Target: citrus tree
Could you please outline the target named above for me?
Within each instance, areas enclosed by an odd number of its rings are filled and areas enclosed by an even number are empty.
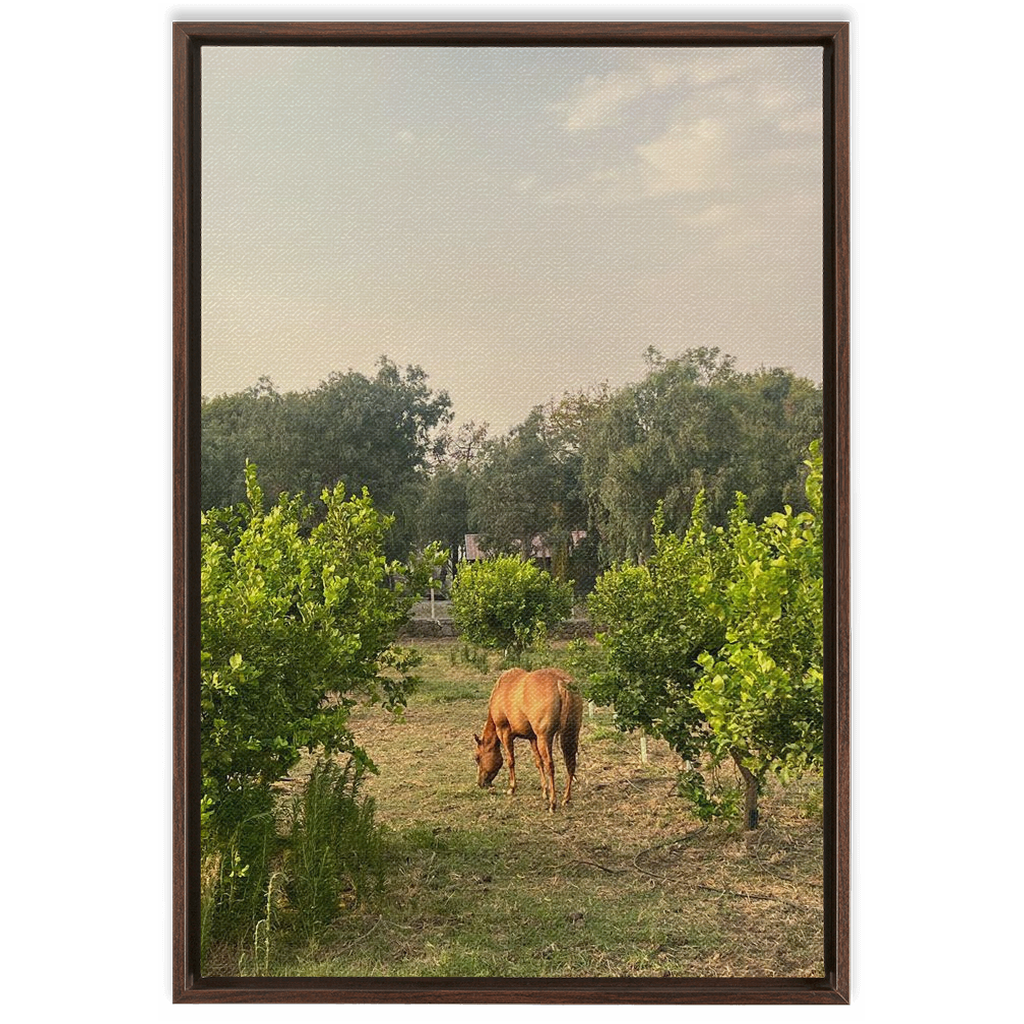
[[[303,749],[350,753],[358,762],[370,763],[348,729],[349,710],[358,701],[375,701],[393,709],[403,705],[413,681],[414,657],[393,644],[420,582],[416,577],[432,568],[425,558],[419,572],[410,574],[384,557],[382,545],[391,520],[376,511],[367,492],[346,499],[342,485],[322,494],[327,514],[310,530],[311,511],[298,499],[285,494],[266,512],[254,465],[246,466],[247,503],[206,512],[201,518],[201,762],[204,835],[224,837],[250,816],[265,813],[271,804],[271,785],[296,764]]]
[[[642,727],[663,738],[689,763],[708,753],[715,762],[730,756],[744,779],[744,821],[747,828],[757,827],[757,800],[766,776],[821,766],[823,741],[821,454],[816,444],[812,445],[806,489],[810,512],[794,513],[790,506],[755,525],[747,519],[743,495],[738,495],[726,527],[707,528],[702,494],[697,495],[688,531],[681,536],[665,531],[660,509],[654,520],[653,555],[642,565],[619,564],[600,576],[589,604],[608,665],[591,679],[590,697],[613,707],[620,728]],[[724,809],[708,792],[698,769],[690,768],[683,780],[700,813],[713,814]]]
[[[746,520],[741,500],[736,504],[723,547],[725,558],[716,577],[707,579],[708,596],[726,629],[726,642],[716,650],[703,651],[697,658],[702,670],[691,698],[708,727],[708,745],[715,756],[732,756],[744,781],[744,819],[747,828],[757,827],[757,797],[767,775],[774,773],[786,780],[792,772],[821,767],[823,756],[823,595],[822,460],[817,444],[813,445],[806,490],[811,511],[795,514],[789,506],[756,525]]]
[[[572,609],[572,584],[559,582],[544,570],[515,556],[506,556],[465,565],[454,579],[451,596],[453,617],[461,636],[475,645],[503,650],[506,655],[518,655],[544,636],[549,626],[568,617]]]
[[[614,708],[616,724],[625,731],[643,727],[648,733],[664,738],[687,762],[697,759],[704,745],[701,715],[691,698],[701,668],[697,659],[704,650],[717,649],[726,640],[722,620],[703,592],[707,578],[714,577],[721,553],[708,535],[704,513],[704,494],[697,494],[689,529],[682,537],[666,531],[661,508],[654,517],[653,552],[644,564],[618,563],[598,577],[587,606],[598,630],[597,639],[606,656],[606,666],[590,677],[588,698]]]

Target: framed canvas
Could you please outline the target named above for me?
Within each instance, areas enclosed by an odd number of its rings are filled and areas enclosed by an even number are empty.
[[[845,1003],[849,998],[849,37],[846,23],[216,23],[174,24],[174,998],[176,1002]],[[509,753],[531,744],[541,780],[520,760],[518,790]]]

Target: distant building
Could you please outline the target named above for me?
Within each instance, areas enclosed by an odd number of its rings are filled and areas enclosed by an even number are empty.
[[[552,551],[539,534],[532,539],[530,547],[530,560],[541,567],[550,570],[552,562]],[[464,560],[468,562],[474,562],[494,556],[495,552],[488,552],[482,547],[479,534],[465,535],[465,553]],[[587,535],[587,531],[577,530],[569,533],[569,551],[573,551]]]

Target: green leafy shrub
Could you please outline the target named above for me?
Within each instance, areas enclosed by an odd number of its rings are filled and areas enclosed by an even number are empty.
[[[696,659],[702,651],[718,648],[725,641],[725,627],[702,593],[705,578],[714,574],[716,561],[721,559],[708,534],[705,523],[703,494],[697,496],[689,530],[681,537],[665,531],[661,511],[655,516],[654,552],[643,565],[619,563],[600,576],[587,605],[598,630],[597,639],[605,653],[606,667],[596,666],[590,674],[589,698],[614,709],[616,725],[627,732],[639,728],[665,739],[687,762],[697,759],[705,742],[702,717],[690,698],[701,669]]]
[[[732,756],[746,784],[745,816],[748,828],[757,827],[756,797],[769,772],[787,781],[793,773],[821,768],[823,757],[823,551],[821,485],[822,463],[819,448],[813,445],[806,493],[812,511],[796,514],[789,508],[769,516],[757,527],[735,512],[723,545],[727,557],[713,585],[721,592],[720,614],[727,627],[726,644],[698,656],[702,672],[694,688],[692,700],[709,728],[708,748],[717,756]]]
[[[792,772],[820,768],[823,750],[822,459],[817,444],[812,446],[806,490],[810,511],[796,514],[788,507],[756,525],[746,518],[744,497],[738,494],[727,527],[707,528],[702,494],[697,496],[688,531],[681,537],[665,531],[660,511],[654,521],[654,554],[642,565],[615,565],[599,579],[589,603],[609,667],[592,675],[591,698],[614,707],[617,724],[624,729],[642,727],[666,740],[688,763],[708,754],[715,764],[731,756],[744,780],[744,820],[747,828],[757,827],[757,797],[768,774],[773,772],[786,781]],[[679,782],[701,815],[728,814],[734,806],[733,798],[709,791],[700,772],[691,768]]]
[[[725,785],[714,774],[710,780],[702,771],[695,768],[688,768],[680,773],[677,784],[679,794],[687,798],[695,815],[699,820],[707,822],[717,818],[723,818],[730,821],[739,815],[742,804],[742,791],[734,786]]]
[[[386,560],[383,544],[391,519],[376,512],[368,493],[346,499],[342,485],[322,495],[325,510],[314,527],[311,508],[286,494],[266,513],[254,466],[246,467],[247,504],[205,512],[201,519],[201,695],[202,854],[219,862],[217,876],[231,879],[229,900],[222,884],[210,907],[255,905],[266,893],[265,857],[259,850],[272,801],[271,785],[296,765],[302,750],[347,753],[369,766],[369,759],[356,745],[348,727],[349,710],[358,701],[375,701],[392,710],[403,706],[414,681],[415,654],[395,647],[393,642],[437,551],[412,568]]]
[[[469,564],[461,569],[452,586],[452,614],[463,640],[482,647],[502,650],[508,656],[517,656],[546,637],[548,626],[563,620],[572,613],[572,584],[557,581],[542,569],[514,555]]]

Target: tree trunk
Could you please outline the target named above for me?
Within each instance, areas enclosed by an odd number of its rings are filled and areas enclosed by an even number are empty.
[[[754,775],[742,762],[742,755],[735,749],[730,752],[745,783],[744,806],[744,828],[748,831],[756,830],[758,826],[758,807],[759,785],[758,779]]]

